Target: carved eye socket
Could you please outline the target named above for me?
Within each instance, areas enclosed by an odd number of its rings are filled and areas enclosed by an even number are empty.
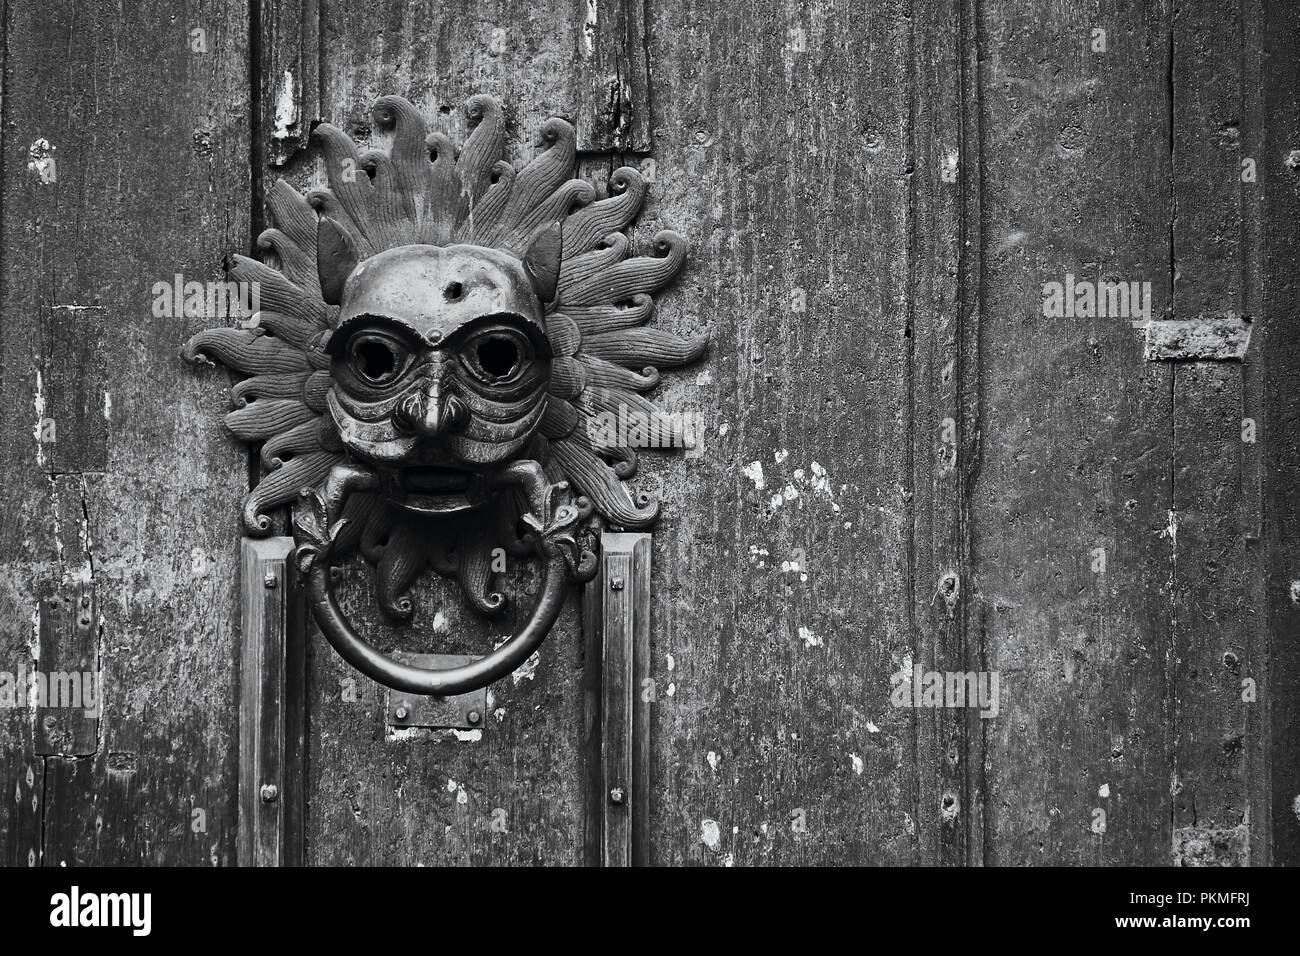
[[[410,358],[409,352],[401,342],[391,336],[371,332],[356,335],[348,342],[348,362],[352,369],[365,383],[375,386],[383,386],[395,381],[405,370]]]
[[[475,377],[488,384],[497,384],[507,382],[517,378],[532,357],[531,345],[523,334],[513,329],[505,328],[493,328],[474,336],[462,346],[460,354],[463,363]]]

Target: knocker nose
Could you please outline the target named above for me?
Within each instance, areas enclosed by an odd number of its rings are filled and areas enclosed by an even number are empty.
[[[439,387],[436,383],[406,395],[394,411],[393,422],[401,430],[424,437],[434,437],[460,430],[467,423],[468,409],[456,395],[441,396]]]

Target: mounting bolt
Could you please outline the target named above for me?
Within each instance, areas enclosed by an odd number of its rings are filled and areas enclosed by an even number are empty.
[[[618,805],[622,805],[626,799],[626,794],[624,788],[620,787],[611,788],[610,795],[611,802]]]
[[[467,715],[467,720],[470,725],[477,725],[481,720],[481,714],[475,710],[470,710]]]
[[[263,784],[260,789],[260,795],[263,802],[270,803],[278,799],[279,794],[279,790],[277,786],[273,784]]]
[[[403,701],[399,701],[396,706],[394,711],[396,719],[400,721],[406,720],[409,712],[407,702]]]
[[[278,579],[274,572],[267,572],[263,581],[264,587],[268,589],[273,589],[277,587],[278,583]]]
[[[616,576],[611,579],[610,584],[610,589],[616,591],[622,590],[624,587],[624,578]]]

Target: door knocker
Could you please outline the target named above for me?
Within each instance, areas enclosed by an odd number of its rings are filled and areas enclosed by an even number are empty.
[[[269,510],[292,501],[297,565],[306,579],[309,606],[323,634],[349,663],[383,685],[413,693],[446,696],[480,688],[522,665],[544,639],[562,607],[567,586],[589,579],[596,568],[594,523],[641,529],[656,520],[658,503],[646,496],[632,497],[625,483],[636,472],[638,441],[592,426],[613,416],[682,427],[643,395],[659,382],[658,368],[689,364],[704,353],[707,335],[686,339],[647,326],[655,293],[679,271],[687,254],[682,236],[666,229],[654,237],[654,255],[631,257],[624,230],[640,211],[647,186],[636,170],[624,167],[611,174],[608,197],[597,201],[591,184],[571,177],[576,161],[575,129],[564,119],[550,118],[542,128],[543,151],[520,171],[501,159],[507,141],[503,112],[494,98],[479,94],[466,103],[472,131],[458,155],[447,136],[427,132],[420,111],[401,97],[383,97],[373,107],[374,126],[391,137],[391,151],[359,150],[345,133],[326,123],[312,137],[323,153],[329,186],[301,194],[281,180],[268,192],[269,227],[257,241],[266,263],[235,255],[229,278],[256,288],[261,309],[242,327],[213,328],[191,338],[184,355],[194,363],[220,362],[246,377],[234,384],[226,424],[235,438],[261,444],[262,479],[244,502],[243,525],[250,536],[270,533]],[[378,603],[390,620],[408,622],[415,611],[408,592],[425,566],[457,580],[471,606],[487,616],[504,610],[506,598],[494,585],[492,554],[496,549],[542,562],[542,585],[529,621],[510,640],[474,663],[444,670],[414,668],[376,650],[357,634],[332,595],[330,567],[358,552],[375,570]]]

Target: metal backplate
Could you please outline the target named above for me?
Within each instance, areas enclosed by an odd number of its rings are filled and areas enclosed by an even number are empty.
[[[386,722],[390,728],[480,729],[485,725],[487,709],[487,692],[485,687],[465,694],[443,698],[424,696],[386,688]],[[392,655],[404,663],[427,669],[445,669],[471,663],[479,658],[469,655],[399,653]]]

